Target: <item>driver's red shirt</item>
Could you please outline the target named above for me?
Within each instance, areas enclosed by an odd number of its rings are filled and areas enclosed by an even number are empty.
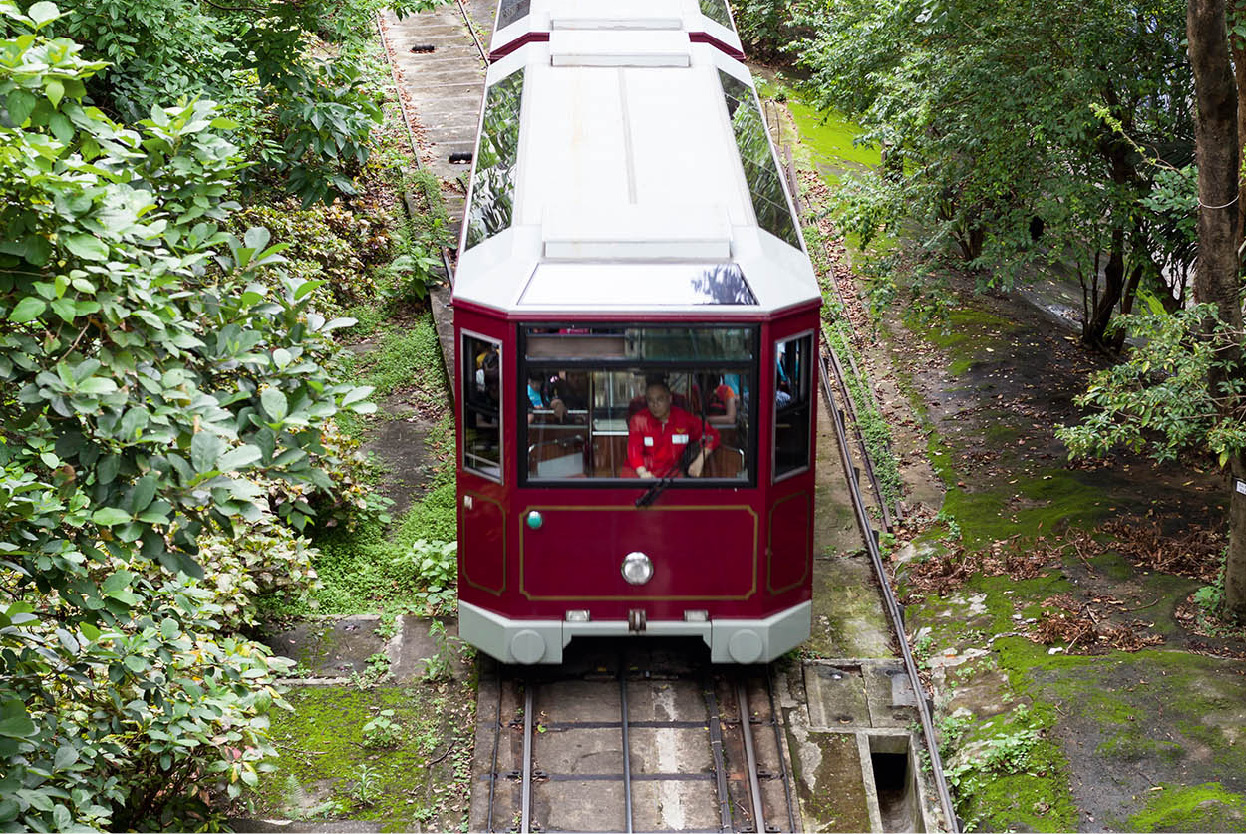
[[[688,443],[698,443],[704,434],[707,449],[712,450],[716,448],[720,439],[719,432],[713,426],[704,424],[701,419],[678,407],[672,406],[665,423],[659,422],[646,407],[630,418],[627,463],[632,469],[647,468],[652,475],[659,478],[675,475],[676,466]]]

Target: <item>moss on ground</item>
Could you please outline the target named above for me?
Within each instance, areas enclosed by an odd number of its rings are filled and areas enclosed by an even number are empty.
[[[1088,524],[1105,514],[1100,492],[1093,486],[1083,483],[1074,471],[1055,469],[1036,477],[1020,479],[1015,483],[989,489],[970,491],[964,487],[950,487],[946,495],[942,511],[944,516],[955,520],[961,532],[965,546],[972,550],[1020,535],[1027,538],[1050,534],[1071,523]],[[951,469],[951,477],[955,477],[950,454],[944,453],[935,469],[942,475]]]
[[[475,698],[464,684],[449,682],[433,686],[358,688],[334,687],[302,687],[286,696],[294,711],[278,713],[273,719],[272,736],[280,752],[275,771],[262,777],[254,796],[256,814],[294,819],[346,818],[379,822],[385,831],[460,830],[466,825]],[[392,710],[391,720],[398,736],[391,746],[375,746],[377,733],[365,731],[365,725],[381,716],[382,710]]]
[[[856,140],[860,133],[860,127],[834,110],[819,111],[797,100],[788,99],[787,107],[795,122],[801,141],[796,151],[809,166],[818,169],[828,183],[833,184],[839,180],[835,174],[826,170],[826,165],[835,168],[852,168],[861,169],[878,167],[881,163],[880,149],[856,144]]]
[[[1246,796],[1228,791],[1220,784],[1210,782],[1200,785],[1186,786],[1167,784],[1156,786],[1157,790],[1148,792],[1145,810],[1130,817],[1124,826],[1126,830],[1141,832],[1166,831],[1241,831],[1246,817]]]

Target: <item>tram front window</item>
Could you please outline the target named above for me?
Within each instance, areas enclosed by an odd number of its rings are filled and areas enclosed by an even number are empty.
[[[755,335],[754,328],[531,328],[527,327],[521,398],[526,455],[524,469],[528,482],[679,478],[691,482],[749,481],[753,458],[751,425]]]

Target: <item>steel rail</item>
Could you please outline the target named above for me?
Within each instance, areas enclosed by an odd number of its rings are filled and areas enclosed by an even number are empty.
[[[937,745],[933,721],[914,657],[909,647],[901,611],[890,584],[859,485],[854,478],[846,477],[855,515],[879,582],[882,597],[895,633],[915,697],[926,749],[930,758],[935,785],[948,829],[952,832],[958,831],[956,814]],[[822,394],[833,421],[841,460],[846,474],[851,472],[852,460],[842,413],[835,405],[828,370],[831,360],[825,353],[819,365]]]
[[[530,834],[531,830],[532,783],[533,779],[532,766],[533,717],[534,699],[532,682],[530,678],[524,681],[525,696],[524,701],[522,753],[523,765],[521,787],[521,809],[520,834]]]
[[[401,95],[397,66],[391,57],[392,53],[389,43],[385,36],[385,30],[382,24],[382,13],[377,11],[376,18],[378,35],[391,68],[391,73],[397,98],[397,102],[409,143],[412,150],[412,155],[417,171],[425,169],[420,157],[420,149],[415,137],[407,107]],[[447,284],[452,287],[454,274],[448,246],[443,245],[440,247],[442,263],[445,270]]]
[[[468,30],[486,68],[489,66],[488,54],[475,32],[475,28],[462,0],[456,0],[456,4],[465,23]]]
[[[503,692],[502,677],[500,670],[497,676],[497,693],[492,756],[488,796],[488,810],[486,832],[494,832],[494,807],[496,795],[496,787],[498,776],[498,762],[502,729],[501,715],[502,711],[502,696]]]
[[[884,494],[871,460],[870,454],[847,380],[836,354],[833,350],[828,350],[829,363],[832,369],[853,426],[853,432],[856,437],[863,468],[876,498],[881,512],[884,529],[891,533],[893,525]],[[825,330],[823,334],[823,342],[827,344]]]
[[[632,779],[630,753],[629,724],[627,693],[627,677],[626,673],[627,665],[624,658],[620,657],[619,679],[621,712],[621,738],[623,758],[623,778],[624,794],[625,828],[626,834],[633,834]]]
[[[738,705],[741,729],[745,750],[745,762],[751,799],[754,811],[753,817],[754,831],[758,834],[766,834],[765,815],[761,793],[751,722],[748,697],[743,676],[736,679],[736,696]]]
[[[722,730],[722,718],[715,689],[714,680],[712,676],[703,682],[703,693],[707,704],[708,724],[720,809],[720,831],[724,832],[732,830],[731,800],[727,779]]]
[[[771,722],[775,739],[775,747],[778,758],[779,777],[783,784],[788,815],[789,831],[794,832],[798,830],[790,780],[784,753],[786,748],[780,727],[779,714],[776,706],[771,666],[766,667],[765,683],[767,695],[769,702]]]

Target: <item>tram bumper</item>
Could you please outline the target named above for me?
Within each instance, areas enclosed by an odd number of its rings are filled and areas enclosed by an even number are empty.
[[[713,663],[762,663],[771,661],[802,643],[811,633],[811,603],[806,601],[761,619],[711,619],[703,621],[661,620],[648,619],[643,633],[630,629],[628,620],[575,622],[549,619],[513,619],[460,600],[459,607],[459,637],[501,662],[527,665],[562,663],[564,648],[576,637],[648,636],[657,637],[699,637],[709,646]]]

